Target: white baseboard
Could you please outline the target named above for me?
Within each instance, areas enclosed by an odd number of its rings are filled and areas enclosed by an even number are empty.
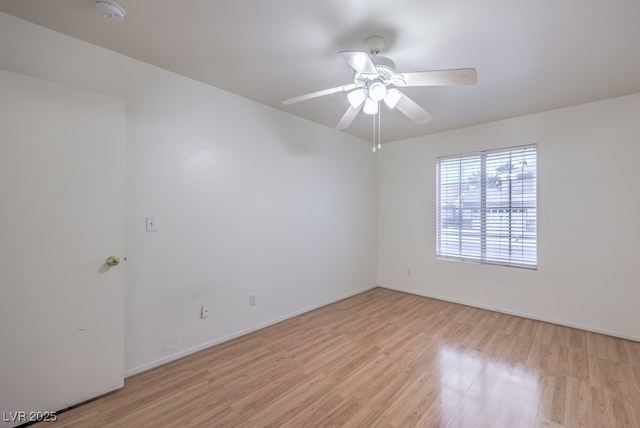
[[[635,336],[590,326],[550,318],[542,317],[532,314],[519,312],[501,308],[465,301],[417,291],[390,286],[379,282],[378,286],[383,288],[434,299],[492,311],[502,313],[549,323],[610,336],[633,341],[640,342],[640,337]]]
[[[319,308],[356,295],[377,287],[377,285],[363,288],[353,292],[345,294],[329,300],[307,307],[295,312],[268,321],[251,327],[207,342],[144,364],[131,369],[125,370],[124,377],[129,377],[181,358],[213,346],[253,332],[288,319]]]

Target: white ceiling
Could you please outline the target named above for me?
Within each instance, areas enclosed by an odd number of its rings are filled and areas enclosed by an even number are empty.
[[[432,121],[419,126],[396,111],[382,111],[382,141],[390,141],[622,95],[640,92],[640,1],[636,0],[455,0],[118,0],[127,12],[124,23],[107,22],[94,13],[92,0],[0,0],[1,11],[211,85],[334,128],[348,106],[344,92],[283,107],[282,99],[352,82],[352,69],[338,54],[338,50],[364,50],[363,42],[369,35],[382,35],[387,41],[382,54],[396,61],[398,72],[470,67],[478,69],[477,86],[403,88],[404,92],[433,115]],[[347,132],[371,141],[372,117],[361,114]]]

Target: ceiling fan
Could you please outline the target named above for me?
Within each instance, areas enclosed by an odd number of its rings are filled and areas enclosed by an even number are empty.
[[[281,102],[286,105],[331,94],[350,91],[347,95],[349,107],[337,125],[335,129],[345,129],[350,126],[360,111],[370,115],[376,115],[379,111],[379,104],[382,100],[390,109],[396,109],[418,124],[423,124],[431,119],[431,115],[396,87],[427,86],[471,85],[477,83],[477,72],[474,68],[451,69],[403,73],[396,73],[396,65],[391,59],[378,55],[384,45],[384,39],[379,36],[372,36],[365,40],[365,46],[369,52],[349,51],[339,51],[341,55],[354,70],[354,79],[353,83],[348,84],[286,99]]]

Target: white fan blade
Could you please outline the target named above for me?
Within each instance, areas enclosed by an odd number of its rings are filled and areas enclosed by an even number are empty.
[[[340,53],[343,57],[358,73],[373,74],[377,74],[377,71],[370,57],[367,53],[363,52],[347,51],[340,51]]]
[[[350,126],[362,108],[363,102],[359,106],[354,108],[350,105],[345,113],[339,122],[336,127],[337,130],[341,130],[346,129]]]
[[[431,120],[432,116],[416,103],[411,99],[402,93],[395,107],[397,109],[408,117],[415,122],[421,125]]]
[[[477,81],[477,73],[475,69],[471,68],[440,70],[395,74],[391,79],[393,84],[397,86],[438,86],[461,85],[474,85]]]
[[[340,92],[348,91],[360,87],[354,83],[345,85],[323,90],[283,100],[282,103],[285,105],[296,103],[302,101],[311,99]]]

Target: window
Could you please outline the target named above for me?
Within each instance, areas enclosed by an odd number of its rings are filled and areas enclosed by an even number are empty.
[[[442,158],[437,158],[437,238],[436,249],[438,258],[480,262],[530,268],[537,268],[537,165],[536,146],[532,145]]]

